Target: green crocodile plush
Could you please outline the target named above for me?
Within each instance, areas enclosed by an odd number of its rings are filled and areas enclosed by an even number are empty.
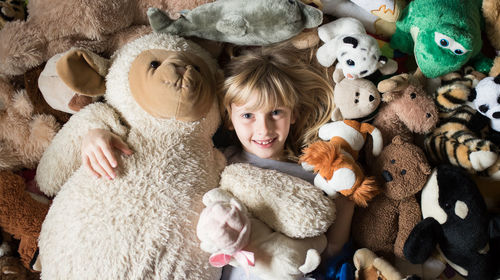
[[[218,41],[227,42],[239,45],[266,45],[286,40],[298,34],[305,28],[317,27],[322,21],[322,12],[314,7],[304,4],[299,0],[220,0],[215,2],[201,5],[192,10],[182,12],[181,17],[176,20],[172,20],[162,11],[156,8],[149,8],[148,13],[149,21],[154,31],[174,34],[182,36],[193,36]]]
[[[425,76],[434,78],[459,69],[470,60],[476,69],[482,72],[488,72],[492,65],[492,60],[483,56],[480,52],[482,46],[481,31],[484,24],[481,12],[482,0],[413,0],[404,10],[400,18],[396,23],[396,31],[391,40],[391,47],[409,54],[414,53],[417,64]]]

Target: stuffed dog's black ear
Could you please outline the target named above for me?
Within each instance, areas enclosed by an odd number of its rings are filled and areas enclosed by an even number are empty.
[[[359,42],[358,41],[357,39],[353,37],[348,36],[344,38],[343,37],[343,42],[346,44],[352,44],[354,49],[355,48],[357,47]]]

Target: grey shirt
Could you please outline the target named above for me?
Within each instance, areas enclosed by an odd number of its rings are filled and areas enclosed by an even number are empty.
[[[230,146],[224,150],[224,154],[227,160],[228,164],[237,163],[248,163],[257,167],[279,171],[286,174],[297,177],[309,182],[309,183],[314,184],[314,180],[315,174],[311,172],[304,170],[300,164],[291,162],[286,162],[269,159],[264,159],[247,152],[236,146]]]

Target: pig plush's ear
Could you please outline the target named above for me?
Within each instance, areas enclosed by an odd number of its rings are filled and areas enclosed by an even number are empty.
[[[70,88],[81,95],[92,96],[100,96],[104,94],[106,89],[105,84],[105,77],[108,71],[110,64],[109,60],[89,51],[81,49],[72,49],[58,61],[56,67],[57,72],[62,81]]]

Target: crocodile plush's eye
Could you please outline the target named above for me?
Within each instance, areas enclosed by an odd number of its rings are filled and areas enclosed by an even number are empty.
[[[462,55],[468,52],[468,50],[462,46],[462,45],[450,37],[438,32],[434,32],[434,39],[436,44],[440,47],[444,49],[448,49],[449,51],[455,55],[461,56]]]
[[[355,62],[353,60],[349,59],[347,61],[346,59],[346,64],[350,66],[354,66],[355,64]]]

